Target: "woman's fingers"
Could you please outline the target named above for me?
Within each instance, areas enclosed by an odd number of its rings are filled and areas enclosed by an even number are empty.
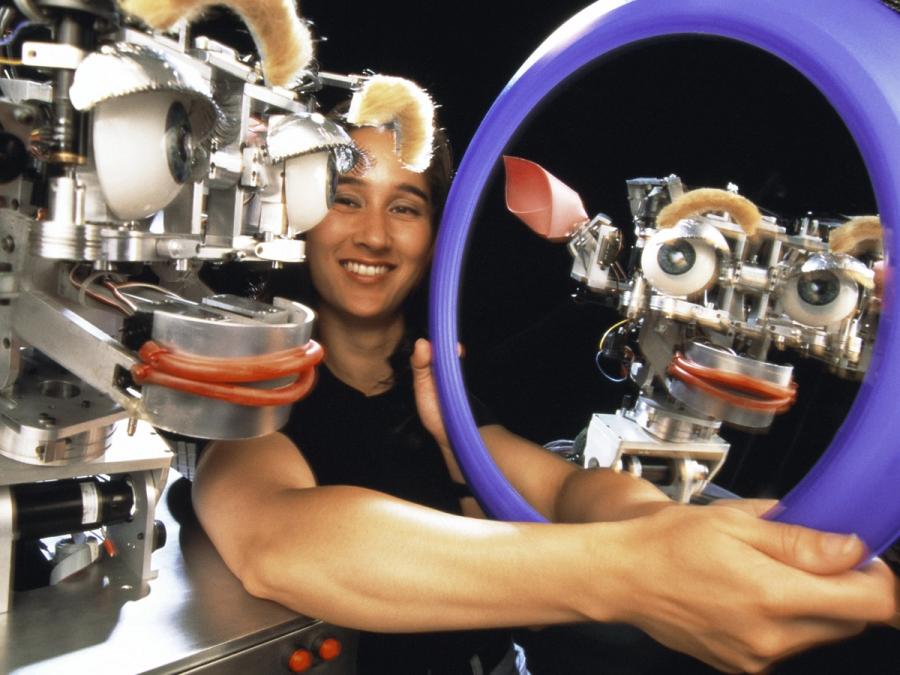
[[[718,499],[709,506],[711,506],[731,508],[753,516],[760,517],[764,515],[772,509],[778,502],[773,499]]]
[[[628,548],[635,546],[632,536],[644,541],[639,559],[631,564],[641,573],[626,580],[636,588],[625,616],[657,639],[722,669],[758,672],[779,659],[813,645],[854,635],[868,622],[889,622],[896,611],[895,581],[881,562],[855,569],[866,554],[864,545],[856,537],[823,533],[800,527],[765,521],[728,507],[672,507],[641,520],[646,525],[626,534]]]

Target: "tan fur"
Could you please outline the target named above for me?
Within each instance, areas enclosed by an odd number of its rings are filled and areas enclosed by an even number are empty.
[[[249,27],[262,57],[265,79],[271,85],[289,85],[300,71],[308,65],[313,56],[312,39],[308,29],[300,20],[294,0],[119,0],[123,10],[141,19],[155,29],[169,29],[181,19],[191,20],[201,13],[206,7],[215,4],[225,5],[237,12]]]
[[[377,75],[368,79],[360,89],[354,93],[347,115],[347,122],[357,126],[389,126],[394,129],[397,139],[397,154],[406,168],[418,172],[424,171],[430,165],[434,140],[434,104],[429,95],[415,83],[403,78]]]
[[[749,200],[742,196],[724,190],[712,188],[700,188],[686,193],[662,209],[657,218],[657,225],[660,229],[674,226],[679,221],[697,215],[714,211],[722,211],[726,212],[740,225],[747,235],[754,234],[761,219],[761,215],[757,207]]]
[[[829,236],[829,245],[832,252],[837,253],[843,253],[855,256],[864,253],[870,253],[883,258],[883,231],[879,216],[860,216],[851,219],[842,225],[832,230]]]

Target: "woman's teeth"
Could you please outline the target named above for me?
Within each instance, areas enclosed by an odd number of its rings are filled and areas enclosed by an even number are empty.
[[[387,273],[389,269],[387,265],[367,265],[351,261],[342,262],[342,266],[350,272],[363,276],[375,276]]]

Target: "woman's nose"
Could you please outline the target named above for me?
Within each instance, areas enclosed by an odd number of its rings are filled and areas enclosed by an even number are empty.
[[[390,245],[390,236],[388,219],[386,214],[380,211],[371,211],[362,218],[360,226],[357,230],[354,239],[356,243],[360,244],[372,249],[383,249]]]

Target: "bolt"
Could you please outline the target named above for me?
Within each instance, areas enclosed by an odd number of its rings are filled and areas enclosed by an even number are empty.
[[[29,125],[34,122],[34,115],[32,110],[26,107],[18,107],[13,111],[13,116],[16,121],[22,124]]]
[[[45,413],[40,413],[38,417],[38,423],[44,426],[54,426],[57,420],[52,416]]]
[[[12,253],[15,249],[15,241],[12,236],[5,236],[0,243],[0,247],[4,252],[8,253]]]

